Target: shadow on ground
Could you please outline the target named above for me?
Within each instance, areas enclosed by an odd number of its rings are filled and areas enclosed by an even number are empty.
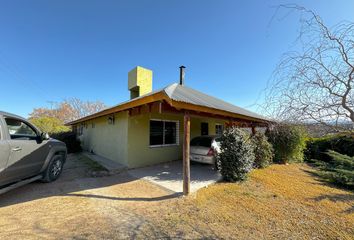
[[[354,202],[354,192],[350,191],[348,188],[341,186],[335,184],[327,181],[322,178],[321,179],[321,175],[317,173],[317,170],[311,170],[313,171],[305,170],[303,169],[304,172],[312,176],[314,176],[317,181],[317,182],[313,183],[313,182],[309,184],[316,184],[321,185],[328,186],[332,188],[336,188],[342,190],[348,191],[348,193],[328,194],[324,194],[310,199],[316,201],[328,200],[334,202],[346,202],[351,203],[349,202]],[[353,214],[354,212],[354,205],[346,210],[342,212],[348,214]],[[308,165],[312,167],[311,163]]]
[[[181,194],[166,192],[166,195],[158,197],[150,197],[138,196],[130,198],[120,197],[103,196],[92,194],[78,193],[81,191],[112,186],[126,183],[138,180],[138,178],[132,176],[126,172],[115,175],[105,177],[93,178],[88,176],[89,166],[80,160],[80,154],[70,154],[64,167],[64,170],[61,176],[57,181],[50,183],[35,182],[21,187],[0,195],[0,207],[4,207],[12,205],[49,197],[54,196],[70,196],[92,198],[108,199],[112,200],[123,201],[162,201],[180,196]]]

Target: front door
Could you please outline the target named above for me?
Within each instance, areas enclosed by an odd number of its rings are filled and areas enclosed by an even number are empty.
[[[10,149],[10,154],[6,168],[3,173],[2,177],[5,181],[9,182],[20,180],[24,178],[30,177],[39,173],[44,163],[46,157],[49,151],[49,147],[46,141],[41,141],[38,136],[36,131],[27,123],[19,119],[10,118],[6,118],[5,120],[9,134],[8,144]]]
[[[208,135],[209,134],[208,131],[208,123],[204,122],[202,122],[201,125],[201,135]]]

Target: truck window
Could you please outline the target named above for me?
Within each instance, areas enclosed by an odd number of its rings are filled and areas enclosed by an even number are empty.
[[[26,123],[20,120],[11,118],[5,118],[5,119],[9,133],[11,139],[25,140],[38,138],[37,137],[37,135],[35,131]]]

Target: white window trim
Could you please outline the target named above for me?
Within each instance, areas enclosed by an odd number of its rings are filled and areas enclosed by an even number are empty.
[[[150,145],[150,139],[149,142],[149,147],[152,148],[157,148],[173,146],[179,146],[179,127],[179,120],[174,120],[156,119],[150,119],[149,122],[150,125],[150,121],[154,121],[169,122],[175,122],[176,124],[176,143],[172,144],[164,144],[154,145]],[[165,142],[165,134],[164,136],[165,128],[165,124],[163,124],[163,142]],[[149,125],[149,129],[150,131],[150,127]],[[150,135],[150,132],[149,133]]]

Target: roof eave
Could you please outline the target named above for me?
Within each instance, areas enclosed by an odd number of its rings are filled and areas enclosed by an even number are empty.
[[[100,117],[116,113],[122,111],[126,110],[146,104],[158,101],[165,100],[169,101],[168,97],[161,91],[151,95],[136,99],[137,100],[130,101],[126,103],[121,104],[117,106],[106,109],[96,113],[70,122],[65,124],[67,126],[78,124],[78,123],[94,119]]]

